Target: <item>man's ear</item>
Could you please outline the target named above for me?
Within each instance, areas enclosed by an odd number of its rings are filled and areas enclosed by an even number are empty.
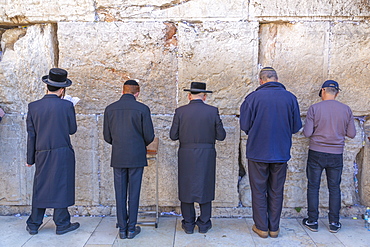
[[[139,96],[140,92],[138,92],[134,94],[134,97],[137,98]]]

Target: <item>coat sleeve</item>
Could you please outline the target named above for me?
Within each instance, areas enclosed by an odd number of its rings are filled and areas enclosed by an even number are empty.
[[[293,125],[292,132],[293,134],[298,132],[302,127],[302,123],[300,115],[300,111],[298,103],[296,99],[295,99],[294,103],[293,116]]]
[[[106,110],[105,108],[104,116],[103,129],[103,133],[104,139],[107,143],[112,144],[112,138],[109,123],[110,125],[109,121],[107,108]]]
[[[149,107],[143,116],[143,136],[146,147],[147,146],[153,141],[155,136],[154,133],[154,129],[151,117],[151,113]]]
[[[242,104],[240,108],[240,119],[239,117],[240,126],[241,130],[243,130],[248,136],[249,131],[252,126],[253,122],[253,116],[252,111],[250,105],[248,101],[248,96],[247,96]]]
[[[27,164],[31,165],[35,163],[36,142],[36,134],[30,111],[28,110],[27,118],[26,119],[27,131],[28,135],[27,140]]]
[[[223,124],[221,118],[220,118],[218,109],[217,109],[216,126],[216,140],[223,141],[226,137],[226,132],[223,126]]]
[[[69,130],[69,134],[71,135],[75,134],[77,130],[77,126],[75,110],[73,104],[71,104],[71,107],[68,112],[68,116]]]
[[[174,141],[179,139],[179,120],[177,111],[176,109],[175,114],[173,118],[172,125],[170,131],[170,139]]]

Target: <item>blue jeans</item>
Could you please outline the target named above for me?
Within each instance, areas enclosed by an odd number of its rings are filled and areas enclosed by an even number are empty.
[[[319,204],[319,193],[321,177],[322,171],[325,169],[327,179],[327,183],[329,191],[329,222],[339,222],[339,213],[341,206],[341,192],[340,188],[341,178],[343,167],[343,154],[333,154],[320,152],[309,150],[308,155],[307,166],[306,173],[308,181],[307,193],[308,211],[308,221],[317,221],[319,216],[318,206]]]

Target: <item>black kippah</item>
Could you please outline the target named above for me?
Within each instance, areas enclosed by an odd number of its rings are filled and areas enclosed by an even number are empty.
[[[126,85],[130,85],[139,86],[139,84],[134,80],[128,80],[123,84]]]

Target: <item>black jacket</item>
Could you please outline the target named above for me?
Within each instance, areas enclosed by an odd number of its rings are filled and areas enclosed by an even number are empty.
[[[33,197],[32,206],[39,208],[63,208],[73,205],[75,200],[75,158],[74,151],[69,137],[77,131],[77,127],[74,108],[72,103],[66,100],[61,99],[55,95],[45,95],[42,99],[28,104],[28,112],[26,121],[28,134],[27,145],[27,164],[35,164],[36,168],[34,179]]]
[[[154,132],[150,109],[145,105],[136,101],[135,97],[131,94],[123,94],[119,100],[106,107],[104,115],[104,125],[103,130],[104,140],[108,143],[112,145],[111,166],[118,168],[130,168],[147,166],[146,151],[146,146],[152,142],[154,138]]]
[[[173,140],[179,140],[180,146],[178,152],[178,172],[179,200],[183,202],[190,203],[194,202],[205,203],[214,200],[215,190],[215,181],[216,159],[215,140],[224,140],[226,136],[217,108],[206,104],[201,100],[192,100],[189,104],[176,109],[170,132],[170,138]]]

